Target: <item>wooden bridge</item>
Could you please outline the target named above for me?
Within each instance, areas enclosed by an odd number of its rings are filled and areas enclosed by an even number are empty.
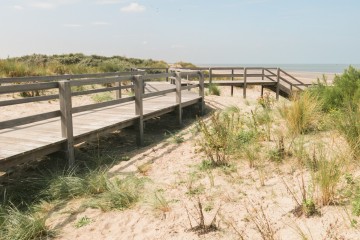
[[[153,69],[143,69],[129,72],[37,77],[15,78],[6,78],[0,79],[0,94],[6,95],[22,92],[33,92],[42,91],[41,96],[12,99],[7,99],[0,101],[0,113],[2,107],[13,106],[16,112],[16,105],[42,101],[58,101],[57,110],[40,113],[25,117],[3,120],[0,115],[0,171],[5,171],[11,167],[34,160],[42,156],[59,151],[64,151],[69,162],[69,166],[75,163],[74,145],[91,139],[101,134],[112,132],[130,126],[135,126],[137,130],[137,142],[140,146],[143,142],[144,121],[171,112],[176,112],[176,118],[180,125],[182,121],[182,109],[187,106],[198,105],[200,114],[204,113],[204,87],[209,84],[214,84],[233,87],[238,86],[243,87],[243,97],[246,98],[246,89],[248,85],[259,85],[263,88],[268,88],[276,92],[277,99],[279,95],[290,96],[294,89],[300,90],[309,85],[301,82],[281,69],[259,68],[213,68],[181,69],[156,69],[162,73],[151,74],[146,72]],[[74,97],[110,91],[116,92],[115,100],[73,107],[72,102]],[[122,89],[131,90],[132,96],[122,96]],[[82,87],[82,86],[103,86],[87,90],[82,89]],[[196,91],[189,91],[192,89],[199,89]]]

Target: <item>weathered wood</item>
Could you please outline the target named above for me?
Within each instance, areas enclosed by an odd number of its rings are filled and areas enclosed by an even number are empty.
[[[280,68],[278,68],[277,71],[277,77],[276,92],[276,100],[279,100],[280,88]]]
[[[163,78],[173,77],[174,75],[174,73],[161,73],[157,74],[153,74],[143,75],[143,79],[146,80],[156,79]]]
[[[49,96],[44,96],[32,97],[22,98],[10,100],[0,101],[0,106],[7,106],[20,104],[36,102],[43,101],[47,101],[57,99],[59,98],[59,95],[47,95]]]
[[[121,82],[115,82],[115,86],[117,89],[115,93],[116,93],[116,99],[121,99],[122,97],[121,86]]]
[[[199,76],[199,95],[201,98],[199,104],[200,115],[204,115],[205,111],[205,92],[204,81],[204,77],[203,72],[200,71],[198,72]]]
[[[128,81],[132,79],[132,75],[129,75],[125,76],[119,76],[107,78],[98,78],[82,80],[75,81],[71,81],[71,86],[79,86],[97,84],[101,84],[112,83],[117,82]]]
[[[0,94],[10,93],[21,92],[29,91],[44,90],[56,88],[58,88],[58,83],[56,82],[51,82],[49,83],[44,83],[26,84],[17,85],[1,86],[0,89]]]
[[[125,85],[127,86],[108,87],[96,89],[89,90],[76,92],[72,92],[72,96],[78,96],[91,94],[104,92],[117,91],[121,91],[123,89],[128,89],[133,87],[129,85]]]
[[[141,147],[144,143],[144,132],[143,113],[143,96],[144,82],[142,78],[142,76],[138,75],[133,77],[134,86],[135,98],[135,114],[138,116],[138,120],[136,126],[138,132],[137,135],[137,144]]]
[[[72,107],[71,90],[71,86],[70,81],[66,80],[64,80],[59,82],[59,97],[61,117],[61,129],[62,137],[66,138],[66,142],[64,145],[66,156],[68,160],[69,167],[70,167],[74,166],[75,162],[74,149],[73,126],[72,115]]]
[[[190,84],[192,85],[183,86],[182,85],[181,90],[190,90],[194,88],[198,88],[199,86],[199,84]]]
[[[4,121],[0,122],[0,131],[1,129],[12,128],[18,126],[19,126],[45,120],[57,117],[61,116],[60,115],[60,111],[54,111],[50,112],[34,115],[26,117],[19,118],[11,120]]]
[[[101,108],[115,105],[132,101],[136,98],[133,96],[129,97],[109,101],[98,103],[82,106],[77,107],[73,108],[72,112],[75,113],[77,113],[92,110]]]
[[[176,84],[176,102],[178,106],[177,107],[177,115],[176,113],[178,124],[181,125],[182,125],[182,107],[181,90],[181,75],[182,74],[178,73],[176,75],[175,86]]]
[[[244,68],[244,77],[243,92],[243,98],[245,99],[246,98],[246,94],[247,82],[247,68]]]
[[[157,96],[164,95],[168,93],[174,92],[177,90],[175,89],[167,89],[165,90],[159,91],[147,93],[145,94],[143,94],[143,98],[147,98]]]
[[[212,68],[209,68],[209,83],[212,84]]]
[[[64,75],[46,76],[35,76],[23,77],[5,78],[1,78],[0,80],[0,84],[7,83],[13,83],[34,82],[47,82],[64,80],[77,79],[91,78],[108,77],[115,76],[128,75],[143,74],[143,71],[139,71],[135,72],[134,71],[130,72],[119,72],[105,73],[85,74]]]
[[[234,75],[233,77],[234,73],[234,69],[231,69],[231,80],[234,81]],[[231,96],[233,96],[234,88],[234,86],[231,86]]]

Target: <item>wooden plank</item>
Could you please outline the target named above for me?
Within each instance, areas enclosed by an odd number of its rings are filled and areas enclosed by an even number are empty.
[[[4,78],[0,78],[0,84],[7,83],[13,83],[32,82],[47,82],[54,81],[67,80],[74,79],[95,78],[104,77],[119,76],[126,75],[143,74],[143,72],[141,71],[132,71],[130,72],[117,72],[105,73],[85,74],[64,75],[46,76],[36,76],[24,77]]]
[[[56,82],[52,82],[48,83],[44,83],[26,84],[18,85],[4,86],[0,86],[0,94],[12,93],[19,92],[33,91],[40,90],[45,90],[49,89],[58,88],[58,83]]]
[[[128,89],[133,87],[131,86],[118,86],[116,87],[108,87],[96,89],[88,90],[86,91],[72,92],[72,96],[78,96],[91,94],[103,92],[107,92],[114,91],[118,92],[122,89]]]
[[[137,142],[138,146],[142,146],[144,143],[144,134],[143,115],[143,94],[144,82],[141,76],[134,76],[134,82],[135,102],[135,114],[139,117],[136,126],[138,131],[137,138]]]
[[[100,103],[98,103],[82,106],[77,107],[73,108],[72,112],[74,113],[78,113],[80,112],[92,110],[109,106],[111,106],[127,102],[133,101],[136,98],[134,97],[125,97],[127,98],[118,99],[104,102]]]
[[[168,93],[174,92],[177,90],[175,89],[169,89],[165,90],[154,92],[143,94],[143,98],[147,98],[151,97],[164,95]]]
[[[173,73],[161,73],[157,74],[153,74],[143,75],[143,79],[146,80],[156,79],[163,78],[173,77],[176,75]]]
[[[9,120],[0,122],[0,131],[1,129],[12,128],[18,126],[27,124],[31,123],[45,120],[57,117],[61,116],[60,115],[60,111],[53,111],[51,112],[50,112],[34,115],[26,117]]]
[[[182,86],[181,88],[182,92],[184,90],[190,90],[194,88],[197,88],[201,85],[197,84],[193,84],[186,86]]]
[[[21,104],[34,102],[45,101],[57,99],[59,98],[59,95],[49,95],[47,96],[30,97],[11,100],[0,101],[0,106],[7,106]]]
[[[72,105],[71,90],[71,86],[70,81],[66,80],[64,80],[59,82],[59,97],[61,117],[61,129],[62,137],[67,139],[66,140],[65,149],[67,160],[68,158],[68,163],[70,167],[74,166],[75,162],[74,147],[73,126],[72,113]]]
[[[175,81],[176,89],[176,97],[177,111],[177,121],[180,126],[182,125],[182,102],[181,79],[181,74],[177,72]]]
[[[97,84],[101,84],[117,82],[128,81],[132,79],[132,75],[126,75],[128,76],[123,76],[107,78],[98,78],[82,80],[75,81],[71,81],[71,86],[79,86]]]

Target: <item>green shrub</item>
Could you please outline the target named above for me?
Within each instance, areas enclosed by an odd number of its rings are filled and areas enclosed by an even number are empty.
[[[54,236],[55,232],[47,227],[45,223],[46,218],[35,214],[30,212],[28,213],[24,213],[18,210],[16,207],[12,206],[7,208],[3,216],[6,220],[1,223],[0,228],[0,239],[28,240],[33,239],[47,239]]]
[[[308,132],[318,129],[320,122],[322,118],[321,107],[321,102],[315,97],[308,92],[304,91],[297,99],[293,100],[290,106],[283,106],[283,115],[290,133],[294,135],[307,133]]]
[[[209,84],[208,87],[208,91],[210,95],[213,95],[220,96],[221,92],[219,88],[216,84]]]

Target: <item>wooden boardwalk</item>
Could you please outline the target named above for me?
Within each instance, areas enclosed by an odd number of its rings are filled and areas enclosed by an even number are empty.
[[[0,101],[0,107],[40,101],[59,100],[60,110],[4,121],[0,121],[0,171],[4,171],[19,164],[28,162],[54,152],[61,151],[65,153],[70,165],[74,164],[74,145],[91,139],[101,134],[112,132],[130,126],[134,126],[138,129],[137,141],[140,146],[143,141],[143,121],[174,111],[178,122],[182,123],[182,108],[197,104],[202,115],[204,108],[204,86],[213,83],[222,86],[236,86],[243,87],[246,98],[246,85],[259,85],[271,88],[279,95],[283,90],[290,94],[293,86],[298,88],[299,82],[294,83],[280,76],[280,70],[275,73],[268,69],[269,74],[265,75],[266,69],[262,68],[260,74],[247,74],[246,68],[235,68],[231,73],[214,74],[210,71],[209,80],[204,82],[204,73],[199,70],[193,71],[185,70],[174,72],[167,69],[165,73],[155,74],[147,74],[143,72],[114,73],[60,76],[0,79],[0,94],[54,89],[58,90],[58,94],[19,99]],[[115,90],[117,99],[105,102],[76,107],[72,106],[72,97],[97,93]],[[72,92],[72,87],[85,86],[83,85],[108,84],[105,88],[86,90],[79,92]],[[134,96],[122,97],[121,93],[122,89],[132,89]],[[212,77],[227,77],[232,79],[220,81],[213,80]],[[160,80],[171,79],[171,83],[166,81],[158,82],[151,82]],[[240,81],[233,79],[243,77]],[[240,69],[243,73],[235,72]],[[196,88],[198,91],[189,91]],[[14,85],[13,83],[23,83]]]

